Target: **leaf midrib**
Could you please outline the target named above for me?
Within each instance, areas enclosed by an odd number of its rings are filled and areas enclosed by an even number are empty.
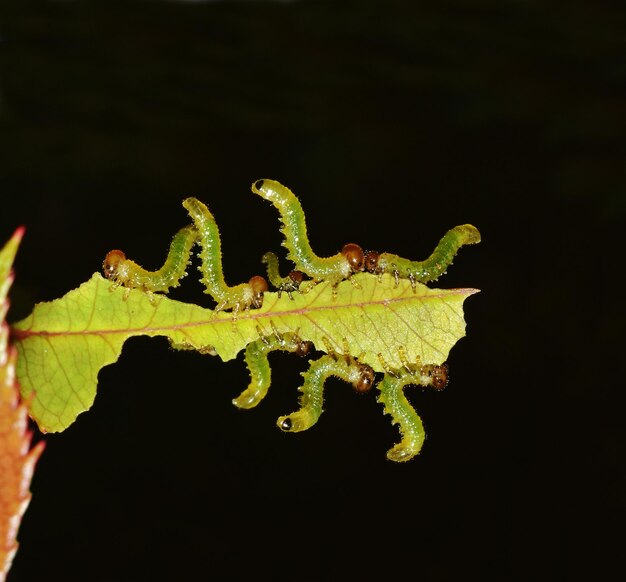
[[[426,301],[449,298],[453,294],[470,296],[480,291],[472,288],[456,288],[454,289],[446,289],[444,293],[426,294],[419,296],[409,295],[400,297],[343,304],[315,306],[290,310],[274,311],[269,310],[262,313],[255,312],[237,316],[239,321],[258,321],[273,317],[285,317],[303,315],[317,312],[370,307],[378,305],[388,305],[411,301]],[[225,324],[232,325],[232,317],[213,320],[204,320],[164,326],[108,329],[85,329],[77,331],[69,330],[51,332],[44,330],[34,331],[26,329],[11,328],[12,338],[18,341],[34,336],[43,337],[68,336],[99,336],[123,334],[131,335],[137,333],[148,334],[168,330],[179,330],[197,327],[221,325]],[[189,306],[187,303],[169,300],[180,305]],[[195,308],[210,310],[193,304]],[[270,294],[277,298],[277,294],[273,292]]]

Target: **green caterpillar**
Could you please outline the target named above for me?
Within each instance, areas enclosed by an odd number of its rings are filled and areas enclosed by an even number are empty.
[[[354,243],[347,243],[339,254],[329,257],[318,257],[311,248],[308,239],[304,213],[301,204],[291,190],[274,180],[264,179],[252,183],[252,191],[272,203],[279,211],[283,225],[281,229],[285,237],[283,244],[288,249],[288,257],[296,266],[297,272],[302,272],[317,282],[328,281],[335,285],[355,273],[363,270],[376,274],[389,273],[395,277],[396,283],[400,279],[409,279],[414,290],[417,282],[426,283],[435,280],[447,270],[461,246],[481,242],[480,233],[473,225],[467,224],[455,227],[446,233],[430,256],[425,261],[412,261],[390,253],[379,253],[375,251],[363,252],[360,246]],[[280,290],[295,291],[299,286],[295,286],[286,279],[279,276],[276,255],[267,253],[264,258],[267,264],[270,281]]]
[[[421,419],[409,402],[404,393],[404,388],[409,385],[431,386],[437,390],[441,390],[447,385],[448,379],[447,367],[430,365],[422,366],[405,366],[403,370],[387,372],[378,386],[380,393],[378,401],[384,405],[384,411],[392,416],[392,423],[399,425],[402,440],[387,452],[387,458],[392,461],[401,462],[410,460],[421,451],[425,438],[425,431]]]
[[[195,225],[181,228],[173,238],[164,265],[156,271],[148,271],[126,257],[123,251],[116,249],[107,253],[103,263],[103,272],[105,277],[113,281],[113,287],[121,285],[127,288],[127,293],[132,289],[139,289],[150,294],[158,292],[167,293],[170,289],[178,286],[181,280],[186,274],[186,268],[189,264],[192,248],[197,241],[202,248],[200,255],[202,262],[200,269],[203,276],[201,280],[206,288],[205,293],[210,294],[217,303],[216,311],[232,309],[235,314],[241,309],[258,308],[262,306],[264,292],[268,289],[267,281],[262,276],[253,276],[248,282],[232,287],[226,285],[223,274],[219,230],[213,216],[205,205],[195,198],[191,197],[183,201],[183,205],[189,213]]]
[[[409,280],[415,292],[417,284],[434,280],[444,273],[461,246],[480,242],[480,233],[471,225],[457,226],[446,233],[430,256],[425,261],[411,261],[389,253],[363,252],[360,246],[353,243],[345,245],[340,253],[329,257],[318,257],[312,250],[308,241],[304,212],[296,196],[287,188],[275,181],[266,179],[253,182],[252,191],[276,206],[280,214],[288,257],[296,266],[286,277],[280,276],[278,258],[274,253],[266,253],[262,260],[266,265],[269,280],[281,295],[282,291],[290,295],[299,290],[306,276],[314,283],[327,281],[335,288],[342,281],[361,271],[366,271],[361,277],[381,276],[386,273],[394,276],[397,288],[400,279]],[[367,393],[375,383],[375,371],[384,371],[382,379],[377,385],[379,392],[378,400],[400,430],[402,440],[386,453],[390,460],[398,462],[407,461],[419,453],[425,438],[422,421],[405,396],[404,389],[411,384],[443,389],[448,381],[447,366],[409,362],[403,347],[398,347],[398,359],[403,366],[399,369],[390,368],[379,353],[377,370],[359,360],[363,355],[354,355],[345,341],[343,353],[337,353],[324,337],[327,353],[310,363],[300,390],[299,410],[278,418],[277,425],[285,432],[299,432],[314,426],[323,412],[324,386],[328,377],[335,376],[352,385],[356,392]],[[233,323],[241,309],[261,308],[268,286],[264,277],[254,276],[246,283],[231,287],[226,284],[223,273],[219,229],[207,206],[195,198],[184,199],[183,205],[194,223],[178,231],[172,240],[164,266],[155,271],[148,271],[126,258],[122,251],[114,250],[108,253],[103,264],[104,275],[116,286],[122,285],[129,291],[134,288],[149,293],[166,292],[179,285],[189,263],[193,246],[198,243],[200,247],[202,282],[217,304],[216,310],[233,310]],[[258,339],[249,342],[245,348],[244,359],[250,373],[251,380],[247,388],[232,401],[235,406],[246,410],[257,406],[267,394],[271,381],[271,371],[267,355],[276,350],[292,352],[304,356],[312,352],[314,344],[299,335],[299,331],[280,332],[272,323],[272,332],[266,333],[257,325]],[[216,354],[212,346],[205,346],[204,353]]]
[[[366,251],[364,259],[364,267],[366,271],[376,274],[388,273],[393,275],[397,283],[400,278],[409,280],[414,290],[417,282],[426,283],[438,279],[449,267],[459,249],[464,245],[480,243],[481,239],[480,232],[472,225],[466,224],[452,228],[444,235],[431,255],[423,261],[412,261],[390,253],[379,253],[375,251]]]
[[[386,372],[377,387],[380,392],[378,399],[384,406],[385,412],[391,415],[394,423],[399,425],[402,440],[387,452],[387,459],[398,462],[408,461],[419,453],[425,440],[425,433],[421,419],[404,395],[404,387],[413,384],[442,390],[448,383],[447,365],[423,365],[411,364],[406,361],[403,349],[400,356],[405,365],[399,370],[389,369],[380,355],[381,363]],[[293,413],[278,417],[277,425],[284,432],[300,432],[311,428],[319,419],[323,411],[324,385],[329,377],[333,376],[351,384],[356,393],[367,393],[374,385],[375,373],[372,368],[350,355],[348,345],[343,354],[338,354],[328,345],[329,353],[311,362],[308,370],[302,374],[304,382],[300,389],[299,409]],[[311,342],[303,341],[297,333],[280,334],[275,328],[272,334],[266,335],[258,328],[259,339],[247,345],[245,352],[245,361],[251,377],[251,384],[233,402],[237,407],[248,409],[257,406],[269,390],[271,373],[267,355],[274,350],[290,351],[303,356],[309,354],[313,347]]]
[[[202,261],[200,269],[203,275],[202,281],[206,288],[205,293],[210,294],[217,303],[216,310],[234,309],[235,314],[242,308],[247,309],[251,307],[258,308],[262,306],[264,292],[268,289],[267,281],[261,276],[253,276],[247,283],[243,283],[233,287],[226,285],[223,273],[219,230],[214,218],[206,206],[195,198],[191,197],[183,200],[183,206],[188,212],[194,222],[201,250],[200,255]]]
[[[245,409],[254,408],[265,397],[271,383],[271,370],[267,356],[270,352],[278,350],[292,352],[303,357],[313,350],[312,342],[302,340],[297,333],[289,333],[281,334],[275,330],[273,334],[265,336],[259,327],[259,339],[246,346],[244,358],[251,377],[251,381],[248,387],[236,398],[232,401],[235,406]]]
[[[340,253],[329,257],[319,257],[312,250],[308,240],[304,211],[298,199],[291,190],[274,180],[265,179],[256,181],[252,185],[252,191],[271,203],[278,209],[283,225],[281,230],[286,238],[282,244],[288,249],[288,258],[295,264],[296,270],[302,272],[316,282],[327,281],[335,286],[341,281],[348,278],[354,273],[363,270],[364,254],[360,246],[353,243],[345,244]]]
[[[297,411],[288,415],[279,417],[277,424],[284,432],[301,432],[313,426],[318,420],[323,410],[323,394],[325,381],[332,376],[337,377],[350,384],[357,393],[364,393],[369,391],[374,381],[374,370],[368,365],[360,363],[357,359],[350,356],[338,357],[334,353],[323,356],[319,359],[312,362],[308,370],[302,374],[304,378],[304,383],[299,389],[302,393],[299,401],[300,407]]]
[[[103,263],[103,272],[105,277],[113,281],[114,287],[121,285],[128,289],[137,288],[150,293],[159,292],[167,292],[171,288],[179,286],[181,280],[186,274],[186,268],[189,263],[191,250],[196,241],[197,233],[192,227],[184,227],[178,231],[171,242],[167,258],[163,266],[155,271],[147,271],[126,257],[123,251],[117,249],[110,251],[106,256]]]
[[[262,262],[266,265],[269,282],[277,289],[279,298],[284,291],[291,297],[293,292],[298,291],[304,279],[304,273],[297,270],[292,270],[287,277],[281,277],[279,270],[279,260],[277,255],[272,252],[267,252],[262,257]]]

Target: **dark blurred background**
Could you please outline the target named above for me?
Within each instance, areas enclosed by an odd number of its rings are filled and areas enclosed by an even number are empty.
[[[399,437],[373,394],[357,398],[345,383],[328,382],[325,414],[310,432],[285,436],[275,426],[276,416],[295,410],[303,361],[291,355],[273,354],[273,386],[258,410],[239,412],[229,403],[249,382],[242,358],[226,363],[211,357],[171,351],[164,339],[129,340],[118,363],[102,370],[96,404],[62,435],[50,435],[33,480],[33,499],[20,528],[20,548],[8,581],[291,580],[393,579],[405,575],[425,581],[605,579],[623,557],[623,524],[626,508],[623,415],[623,240],[626,210],[626,18],[621,2],[453,1],[405,2],[3,2],[0,11],[0,233],[5,241],[20,223],[28,228],[17,261],[10,320],[26,317],[35,302],[55,299],[89,278],[110,248],[121,248],[148,269],[162,264],[171,234],[189,221],[180,201],[189,194],[206,201],[220,223],[227,281],[237,283],[260,271],[263,252],[281,249],[276,210],[249,192],[252,181],[269,176],[293,188],[305,207],[313,246],[321,256],[332,254],[348,241],[418,259],[426,256],[448,227],[470,221],[482,231],[482,244],[462,250],[440,286],[475,286],[483,291],[466,302],[467,335],[450,354],[451,385],[442,393],[412,389],[410,398],[424,421],[429,436],[420,457],[402,466],[385,461],[385,452]],[[199,284],[188,278],[174,297],[210,305]]]

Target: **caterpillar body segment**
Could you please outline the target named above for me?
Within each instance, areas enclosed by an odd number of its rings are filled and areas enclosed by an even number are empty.
[[[179,286],[181,280],[186,274],[186,269],[190,261],[191,250],[197,239],[197,233],[193,227],[188,226],[181,229],[175,234],[171,242],[166,260],[162,267],[155,271],[149,271],[143,268],[133,261],[126,258],[124,252],[116,249],[109,252],[106,256],[102,265],[104,276],[113,282],[115,286],[121,285],[129,289],[137,288],[150,293],[160,292],[166,293],[172,288]]]
[[[183,205],[193,220],[201,249],[200,256],[202,261],[200,269],[203,276],[201,280],[206,288],[205,293],[211,295],[217,304],[216,311],[231,309],[236,313],[241,309],[258,308],[262,306],[264,292],[268,289],[266,280],[260,276],[254,276],[248,282],[231,287],[226,284],[223,273],[221,249],[221,241],[218,227],[213,216],[207,207],[196,198],[191,197],[183,200]]]
[[[343,280],[349,278],[352,274],[363,270],[363,252],[359,246],[353,243],[344,246],[341,252],[330,257],[320,257],[315,254],[309,243],[304,212],[299,200],[291,190],[276,181],[268,179],[262,179],[252,183],[252,191],[273,204],[279,212],[281,221],[283,225],[281,229],[285,238],[283,244],[288,251],[288,257],[295,265],[296,270],[300,271],[315,281],[328,281],[335,286]]]
[[[466,224],[451,228],[442,238],[430,256],[423,261],[412,261],[390,253],[379,253],[375,251],[366,251],[364,261],[365,269],[369,272],[377,274],[388,273],[395,277],[397,282],[399,278],[411,280],[414,290],[416,282],[425,283],[436,280],[445,273],[461,246],[480,243],[481,237],[480,232],[472,225]]]
[[[312,342],[302,340],[297,333],[291,333],[264,335],[259,331],[259,339],[248,344],[245,350],[245,361],[251,377],[251,381],[248,387],[236,398],[232,400],[233,404],[239,408],[248,409],[255,407],[266,395],[271,383],[271,371],[268,359],[269,352],[278,350],[292,352],[302,356],[307,355],[313,348]]]

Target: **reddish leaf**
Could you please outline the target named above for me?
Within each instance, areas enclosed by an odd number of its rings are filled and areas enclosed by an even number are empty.
[[[34,448],[30,447],[32,434],[28,429],[28,415],[26,405],[20,401],[19,390],[15,377],[16,350],[8,345],[9,328],[5,321],[8,304],[6,296],[13,279],[11,266],[24,230],[20,228],[15,233],[12,238],[0,252],[0,582],[4,582],[17,548],[16,536],[21,520],[30,500],[29,487],[36,462],[43,449],[43,442],[38,443]]]

